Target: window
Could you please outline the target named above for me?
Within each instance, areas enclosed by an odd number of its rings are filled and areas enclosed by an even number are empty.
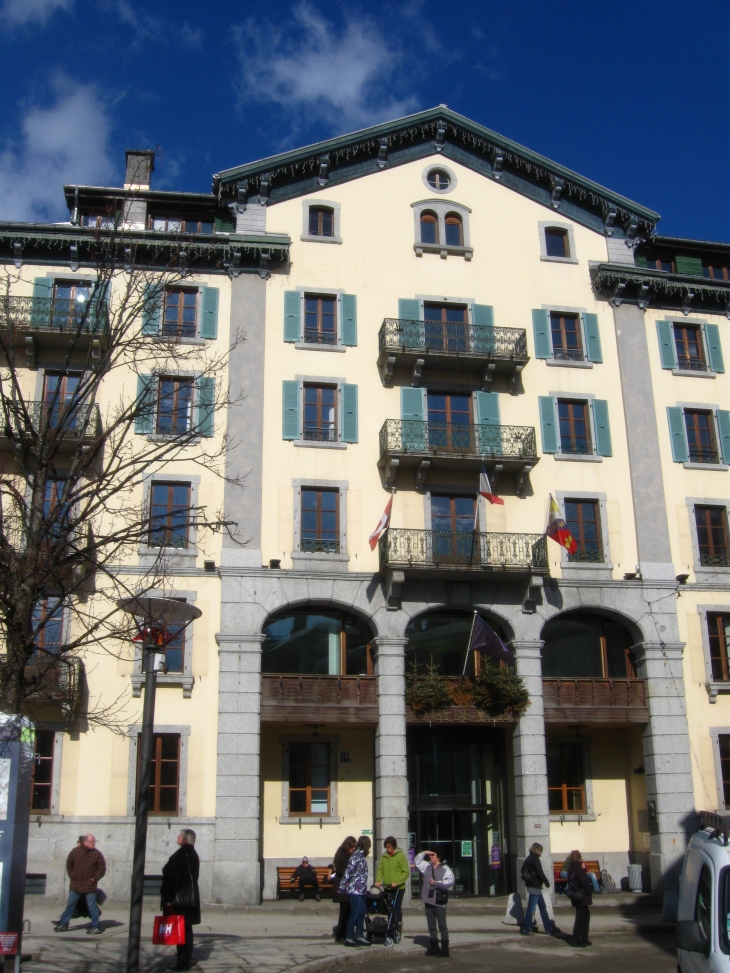
[[[434,666],[439,673],[446,676],[459,676],[463,675],[465,660],[469,675],[478,673],[484,660],[489,657],[482,653],[470,653],[474,658],[468,659],[467,654],[474,618],[473,612],[461,611],[435,611],[420,615],[409,622],[405,634],[408,641],[406,647],[406,659],[407,671],[416,666],[422,671],[428,666]],[[493,622],[482,619],[493,632],[506,642],[506,634]]]
[[[170,288],[165,291],[164,313],[162,331],[163,336],[179,338],[195,337],[197,333],[197,317],[198,291],[178,288]]]
[[[675,265],[674,261],[665,257],[652,257],[646,257],[646,264],[648,268],[662,271],[668,273],[675,273]]]
[[[43,414],[49,428],[56,428],[61,427],[71,433],[76,427],[78,419],[77,408],[78,403],[74,403],[74,410],[68,410],[68,405],[76,399],[82,376],[78,373],[54,372],[47,371],[44,376],[43,406]]]
[[[335,296],[325,296],[305,295],[304,300],[305,319],[304,324],[304,339],[305,343],[337,344],[337,334],[336,311],[337,302]]]
[[[63,645],[63,606],[61,600],[56,597],[46,597],[41,599],[36,603],[33,613],[33,622],[34,640],[37,650],[37,655],[41,657],[56,654],[60,651]]]
[[[428,392],[427,396],[428,416],[428,442],[430,447],[473,452],[476,448],[474,440],[474,429],[472,417],[472,399],[470,395]]]
[[[730,615],[718,613],[708,613],[707,618],[712,676],[713,681],[730,682],[730,673],[728,663],[728,643],[730,639]]]
[[[685,409],[684,414],[689,458],[690,462],[700,463],[717,464],[719,459],[716,441],[713,414],[708,411]]]
[[[150,508],[150,524],[149,547],[187,548],[191,489],[189,484],[153,483],[151,487]]]
[[[450,557],[461,561],[474,555],[479,558],[479,549],[475,547],[474,529],[475,515],[475,498],[462,496],[431,495],[431,520],[433,556],[441,561]]]
[[[161,435],[179,435],[185,433],[191,428],[192,414],[193,382],[192,378],[176,378],[161,376],[158,383],[157,433]]]
[[[336,405],[337,390],[335,386],[326,386],[304,385],[303,392],[304,412],[303,435],[304,440],[319,442],[336,442],[337,438]]]
[[[463,227],[461,217],[453,213],[449,213],[445,218],[445,242],[447,246],[459,247],[463,246]]]
[[[84,226],[107,230],[112,230],[118,225],[121,213],[114,216],[95,214],[89,214],[81,216],[81,225]]]
[[[582,743],[552,743],[548,741],[546,745],[549,806],[550,813],[586,813],[585,789],[584,756]]]
[[[300,551],[306,553],[339,553],[339,490],[301,489],[301,528]]]
[[[558,414],[560,434],[560,448],[562,453],[583,455],[592,453],[592,449],[588,411],[588,403],[558,399]]]
[[[53,731],[36,730],[34,749],[31,795],[31,813],[49,814],[52,809],[52,790],[55,735]]]
[[[571,256],[569,243],[569,238],[567,230],[555,227],[544,227],[546,256],[556,258],[568,258]]]
[[[691,326],[674,324],[673,328],[677,359],[677,367],[684,370],[701,371],[707,371],[707,365],[705,360],[704,349],[701,330],[699,326]]]
[[[176,816],[179,812],[180,743],[180,735],[173,733],[154,734],[153,738],[152,761],[149,794],[149,814]],[[141,734],[138,738],[137,757],[137,782],[139,779],[139,770],[141,754]]]
[[[426,211],[421,214],[420,221],[420,242],[428,244],[439,244],[438,221],[436,214]]]
[[[599,505],[596,500],[579,500],[565,499],[565,518],[568,527],[577,544],[577,550],[568,556],[571,562],[586,562],[603,563],[603,555],[600,530]]]
[[[714,262],[710,263],[703,263],[703,274],[706,278],[722,280],[730,280],[728,265],[726,262],[722,261]]]
[[[184,661],[186,626],[183,622],[175,624],[171,624],[167,626],[167,640],[164,648],[168,673],[182,673],[184,670]],[[176,598],[173,600],[185,602],[185,598]]]
[[[452,180],[448,172],[442,169],[432,169],[427,176],[427,184],[433,189],[440,192],[445,192],[450,188]]]
[[[327,207],[310,207],[309,212],[309,233],[311,236],[334,237],[334,213],[332,209]]]
[[[90,282],[73,282],[55,281],[53,289],[53,304],[52,327],[60,329],[76,327],[86,314],[92,288]]]
[[[730,735],[723,734],[719,734],[718,739],[720,758],[720,766],[725,809],[730,807]]]
[[[546,623],[543,630],[542,669],[543,677],[560,678],[607,678],[618,679],[635,678],[635,662],[631,651],[632,639],[628,630],[619,623],[599,615],[577,612],[559,616]]]
[[[695,519],[700,559],[700,564],[704,566],[713,566],[730,567],[730,561],[728,541],[728,533],[727,510],[725,506],[711,506],[695,505]]]
[[[370,645],[372,634],[367,623],[352,615],[314,607],[306,611],[290,612],[271,619],[264,626],[265,639],[262,648],[262,672],[283,674],[356,675],[373,675],[373,666]]]
[[[695,915],[695,919],[699,925],[701,934],[705,942],[709,942],[711,936],[712,922],[713,877],[708,865],[703,863],[699,879]]]
[[[174,233],[197,233],[212,234],[215,228],[215,224],[213,220],[184,219],[178,216],[150,216],[149,228],[155,231]]]
[[[425,303],[424,307],[425,331],[425,347],[429,350],[439,351],[464,352],[469,351],[467,317],[467,306]]]
[[[557,360],[584,361],[584,355],[582,345],[580,319],[577,314],[567,314],[560,312],[550,312],[550,321],[552,341],[553,357]]]
[[[329,815],[330,797],[329,743],[313,743],[291,742],[289,746],[289,815],[306,814]]]
[[[66,484],[66,480],[47,480],[45,485],[44,508],[43,515],[46,522],[46,536],[49,543],[61,540],[69,534],[69,520],[71,516],[71,506],[68,502],[63,500],[63,494]]]

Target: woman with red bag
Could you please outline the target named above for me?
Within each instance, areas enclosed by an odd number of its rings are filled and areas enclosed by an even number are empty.
[[[183,829],[178,836],[177,843],[180,847],[169,859],[162,871],[161,900],[161,908],[166,915],[183,915],[185,919],[185,945],[177,945],[177,963],[169,969],[178,971],[189,970],[192,958],[193,940],[192,925],[201,923],[199,888],[198,890],[199,858],[194,848],[196,833],[190,829]]]

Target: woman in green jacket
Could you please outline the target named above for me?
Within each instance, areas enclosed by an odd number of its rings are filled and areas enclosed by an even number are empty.
[[[375,885],[380,886],[388,886],[396,891],[394,904],[398,933],[402,935],[402,903],[405,892],[406,883],[410,877],[410,867],[404,852],[398,848],[396,837],[388,836],[384,842],[385,853],[378,862]]]

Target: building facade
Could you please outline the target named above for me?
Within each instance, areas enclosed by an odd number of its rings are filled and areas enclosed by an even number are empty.
[[[730,462],[730,398],[724,378],[730,247],[657,236],[658,215],[443,108],[216,174],[210,195],[159,193],[129,175],[124,190],[66,187],[72,223],[51,227],[0,224],[2,257],[19,265],[18,296],[38,294],[38,277],[69,285],[84,278],[83,240],[115,199],[121,228],[143,248],[183,242],[198,261],[181,289],[199,310],[194,339],[232,344],[226,375],[232,401],[215,419],[215,435],[229,436],[227,483],[182,468],[179,480],[219,501],[240,533],[168,554],[174,593],[204,608],[158,694],[159,774],[166,759],[176,792],[151,818],[147,872],[157,875],[183,822],[199,830],[204,896],[209,901],[251,904],[277,896],[277,869],[302,857],[325,865],[347,834],[395,835],[406,848],[438,847],[455,869],[461,894],[499,895],[516,887],[516,864],[536,839],[557,862],[576,846],[619,879],[640,862],[647,890],[674,891],[695,807],[724,808],[730,756],[727,641],[730,619],[727,467]],[[86,667],[90,695],[112,680],[130,691],[128,735],[39,727],[50,796],[33,816],[29,872],[47,876],[47,892],[62,890],[64,857],[84,821],[111,862],[111,889],[125,896],[130,875],[140,677],[132,661]],[[457,691],[464,674],[476,678],[487,659],[466,652],[475,612],[511,647],[531,705],[518,716],[488,714]],[[406,684],[429,666],[452,681],[452,704],[426,714],[406,703]],[[573,555],[543,537],[550,494],[578,542]],[[202,333],[206,290],[218,290],[216,330]],[[391,524],[373,550],[367,539],[392,497]],[[476,496],[482,469],[504,504],[491,506]],[[27,382],[50,370],[39,351]]]

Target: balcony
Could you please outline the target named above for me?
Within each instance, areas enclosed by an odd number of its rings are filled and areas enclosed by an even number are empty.
[[[380,430],[380,459],[378,465],[386,470],[386,481],[392,483],[398,468],[417,468],[417,486],[422,486],[429,470],[471,471],[478,472],[483,464],[497,476],[503,471],[518,473],[517,493],[524,488],[527,474],[537,462],[535,428],[531,427],[457,423],[436,423],[417,420],[401,420],[387,419]],[[496,486],[496,477],[491,482]]]
[[[402,571],[418,577],[441,576],[445,573],[484,572],[508,574],[543,575],[549,571],[547,538],[542,534],[488,532],[484,533],[388,528],[379,541],[381,573]]]
[[[5,339],[17,347],[25,347],[29,366],[35,368],[36,348],[87,351],[92,341],[98,341],[99,352],[107,347],[109,333],[109,311],[104,302],[94,300],[89,303],[66,299],[4,296],[0,301],[0,326],[5,335]]]
[[[292,675],[264,674],[262,680],[261,722],[325,724],[355,723],[362,724],[377,724],[378,718],[377,680],[375,676]]]
[[[480,373],[483,383],[488,383],[495,371],[510,374],[513,385],[517,380],[520,372],[528,360],[526,336],[525,330],[464,323],[385,318],[379,333],[379,366],[382,370],[385,384],[390,384],[395,367],[411,369],[416,382],[424,368],[443,371]]]
[[[9,448],[16,446],[23,448],[32,448],[40,436],[56,437],[59,451],[71,451],[81,445],[96,441],[101,431],[101,421],[97,404],[68,404],[58,401],[49,404],[43,401],[29,401],[24,403],[11,403],[11,409],[6,426],[0,432],[0,447]]]
[[[496,715],[480,710],[470,702],[456,704],[440,709],[428,711],[414,711],[410,705],[406,704],[406,721],[407,725],[430,724],[464,724],[485,723],[493,726],[496,723],[514,724],[518,720],[514,713],[508,712]],[[452,692],[463,685],[465,679],[458,677],[447,677],[447,681]]]
[[[644,680],[636,678],[543,678],[543,693],[546,722],[577,725],[598,724],[622,724],[647,723],[649,717]]]
[[[56,659],[47,659],[42,668],[36,665],[26,665],[24,673],[28,686],[25,709],[29,715],[50,718],[60,715],[62,719],[67,720],[74,715],[82,700],[84,684],[84,671],[81,659],[65,657]],[[0,656],[0,665],[6,661],[6,656]]]

